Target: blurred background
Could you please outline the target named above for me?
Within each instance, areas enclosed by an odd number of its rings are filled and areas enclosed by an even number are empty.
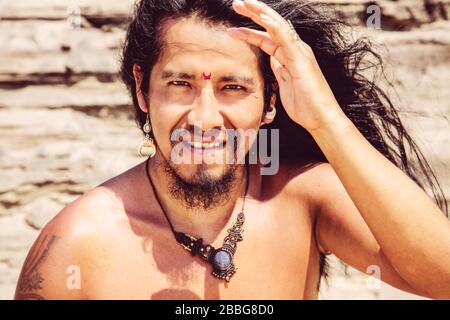
[[[119,50],[124,37],[124,26],[133,6],[133,0],[0,0],[0,282],[0,299],[12,299],[22,264],[31,245],[44,225],[60,210],[87,190],[141,162],[135,152],[141,140],[141,135],[132,118],[130,100],[117,75]],[[353,25],[356,35],[367,35],[375,41],[386,61],[387,74],[396,88],[389,92],[406,126],[434,168],[448,198],[450,193],[450,0],[319,0],[329,5],[329,10]],[[417,299],[421,298],[375,282],[368,276],[340,263],[337,258],[332,257],[331,276],[328,283],[322,283],[320,299]],[[377,26],[372,18],[378,11],[381,24]]]

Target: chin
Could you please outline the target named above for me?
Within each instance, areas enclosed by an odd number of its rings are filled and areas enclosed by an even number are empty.
[[[212,180],[219,180],[226,174],[229,169],[230,171],[229,165],[225,164],[209,164],[203,163],[205,164],[187,164],[177,165],[175,170],[180,177],[187,182],[194,183],[201,177],[208,177]]]
[[[174,174],[180,179],[186,183],[191,184],[202,183],[206,181],[210,183],[214,181],[218,182],[226,176],[231,174],[232,175],[237,166],[232,158],[228,159],[230,153],[226,153],[224,148],[221,150],[215,150],[214,157],[211,157],[211,153],[202,154],[207,158],[199,158],[195,161],[192,150],[184,150],[180,157],[178,152],[175,153],[176,157],[172,158],[174,155],[173,148],[165,154],[163,162],[165,163],[166,172]]]

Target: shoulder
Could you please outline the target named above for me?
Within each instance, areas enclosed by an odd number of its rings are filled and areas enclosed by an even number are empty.
[[[23,265],[17,286],[15,297],[17,299],[83,299],[89,286],[91,270],[96,270],[95,262],[102,258],[106,247],[114,232],[110,227],[121,213],[116,201],[108,189],[102,186],[98,186],[87,192],[66,206],[44,227],[31,248]]]
[[[69,204],[55,216],[53,220],[49,222],[47,227],[70,238],[85,238],[90,241],[90,237],[99,237],[109,235],[106,231],[112,227],[119,221],[126,219],[126,215],[133,209],[126,206],[130,203],[136,202],[137,198],[129,199],[139,193],[141,181],[137,180],[137,171],[142,168],[138,165],[120,174],[115,176],[86,192]]]
[[[84,239],[89,240],[90,237],[98,234],[108,221],[108,215],[118,214],[119,210],[118,202],[113,197],[108,189],[102,186],[98,186],[88,191],[66,206],[47,224],[43,230],[48,233],[54,233],[69,240],[80,240]]]
[[[151,203],[145,195],[147,190],[143,173],[145,170],[142,162],[133,167],[91,189],[61,210],[51,222],[45,228],[47,232],[52,232],[66,239],[67,243],[74,247],[73,250],[80,252],[81,256],[92,264],[95,261],[105,261],[107,257],[101,257],[120,240],[120,236],[130,231],[130,220],[140,220],[144,216],[151,222]]]
[[[280,161],[278,172],[274,175],[263,176],[262,188],[263,194],[262,198],[267,199],[277,196],[282,198],[286,202],[302,207],[306,207],[310,213],[314,213],[322,201],[326,199],[326,190],[330,189],[332,185],[336,182],[336,175],[333,169],[329,163],[325,162],[291,159]]]
[[[299,197],[306,196],[317,201],[321,200],[325,193],[331,189],[339,185],[340,181],[334,169],[329,163],[325,162],[308,161],[302,160],[296,161],[292,159],[281,164],[279,172],[274,179],[285,186],[285,189],[288,194]]]
[[[331,204],[346,203],[348,200],[348,195],[334,169],[329,163],[325,162],[295,161],[289,161],[280,165],[280,169],[278,174],[270,179],[275,182],[271,184],[280,185],[279,189],[283,189],[285,196],[290,202],[295,203],[299,201],[301,205],[307,207],[314,220],[323,207],[327,207]]]

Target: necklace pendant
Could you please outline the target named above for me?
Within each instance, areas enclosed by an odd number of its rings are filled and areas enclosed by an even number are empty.
[[[222,248],[215,250],[211,257],[211,262],[213,266],[213,271],[212,273],[215,277],[226,280],[228,283],[232,276],[236,271],[233,261],[233,254],[226,248]]]

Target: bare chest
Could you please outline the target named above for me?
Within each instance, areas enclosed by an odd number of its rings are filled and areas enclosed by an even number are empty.
[[[285,206],[278,202],[259,203],[255,201],[247,205],[243,236],[243,240],[239,242],[233,260],[236,270],[229,283],[212,275],[212,265],[198,256],[194,257],[177,243],[170,231],[157,229],[140,232],[132,226],[129,230],[122,228],[114,244],[97,270],[92,270],[96,275],[91,298],[100,299],[301,299],[305,297],[305,290],[318,279],[311,275],[311,264],[318,270],[318,259],[313,253],[315,249],[312,239],[312,221],[305,207],[293,205]],[[219,236],[213,245],[218,248],[224,236]]]

